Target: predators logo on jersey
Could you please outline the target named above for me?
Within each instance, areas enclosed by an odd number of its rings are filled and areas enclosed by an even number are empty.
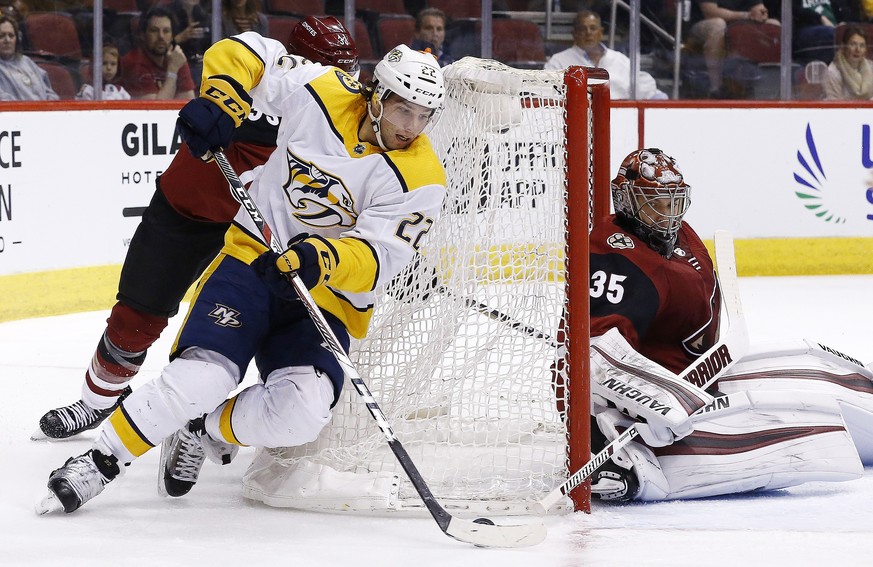
[[[339,226],[344,227],[354,226],[357,216],[352,195],[341,179],[321,170],[313,163],[303,160],[289,150],[286,153],[288,166],[286,179],[283,185],[286,196],[294,209],[293,216],[301,222],[309,226],[323,228]]]

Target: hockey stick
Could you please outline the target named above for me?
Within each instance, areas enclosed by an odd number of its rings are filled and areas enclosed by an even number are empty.
[[[437,270],[432,267],[421,267],[422,256],[417,255],[410,264],[416,270],[425,270],[431,274],[423,279],[429,280],[430,284],[423,293],[425,298],[429,297],[433,291],[448,298],[459,300],[468,308],[495,321],[502,323],[511,328],[517,330],[534,338],[543,340],[555,349],[559,347],[558,341],[548,334],[478,300],[470,296],[457,294],[444,285],[440,284]],[[394,296],[398,301],[406,301],[402,295],[392,291],[390,286],[387,294]],[[408,286],[411,278],[407,277],[406,281]]]
[[[556,348],[559,346],[557,340],[545,333],[513,317],[490,306],[468,296],[460,296],[455,294],[444,286],[440,286],[436,290],[445,296],[458,299],[463,302],[465,306],[495,321],[504,323],[509,327],[517,330],[534,338],[543,340],[551,346]]]
[[[385,437],[392,451],[430,513],[443,532],[454,539],[483,547],[522,547],[538,544],[546,538],[545,524],[513,525],[495,525],[489,520],[482,518],[472,521],[455,518],[438,503],[422,476],[394,432],[366,384],[362,379],[317,305],[298,275],[294,272],[288,279],[321,334],[325,344],[342,367],[346,378],[352,383]],[[239,201],[259,230],[265,243],[275,252],[281,254],[284,250],[269,227],[234,170],[222,152],[214,152],[215,159],[228,182],[233,196]]]
[[[694,363],[680,373],[677,377],[693,384],[704,390],[716,382],[719,377],[748,351],[749,339],[739,293],[732,235],[725,231],[716,231],[714,236],[716,261],[722,294],[722,300],[728,316],[729,327],[726,333]],[[585,465],[533,506],[537,514],[543,514],[563,497],[581,484],[618,451],[638,435],[636,427],[630,426]]]

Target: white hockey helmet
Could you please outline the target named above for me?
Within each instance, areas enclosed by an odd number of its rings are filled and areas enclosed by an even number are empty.
[[[376,83],[375,92],[380,100],[384,100],[388,93],[394,93],[408,101],[430,109],[437,110],[443,106],[445,95],[442,71],[436,59],[432,54],[414,50],[402,44],[389,51],[375,67],[373,74]]]

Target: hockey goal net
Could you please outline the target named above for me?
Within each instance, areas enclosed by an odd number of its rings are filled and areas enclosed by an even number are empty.
[[[575,68],[567,72],[516,70],[493,61],[467,58],[445,69],[447,100],[443,114],[429,135],[446,168],[448,191],[441,216],[420,244],[420,256],[385,289],[378,290],[377,307],[366,339],[352,345],[352,360],[437,499],[446,508],[508,515],[528,513],[529,507],[587,461],[590,456],[588,406],[588,234],[592,220],[608,212],[609,160],[609,96],[605,71]],[[329,423],[316,441],[299,447],[259,450],[244,479],[244,496],[276,506],[339,511],[426,511],[360,397],[348,383]],[[588,495],[584,486],[559,508],[588,509]]]

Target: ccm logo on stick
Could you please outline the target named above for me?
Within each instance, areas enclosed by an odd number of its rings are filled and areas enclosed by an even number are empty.
[[[704,386],[709,379],[727,365],[732,363],[733,360],[727,345],[723,345],[710,355],[698,363],[688,374],[686,378],[687,381],[699,387]]]

